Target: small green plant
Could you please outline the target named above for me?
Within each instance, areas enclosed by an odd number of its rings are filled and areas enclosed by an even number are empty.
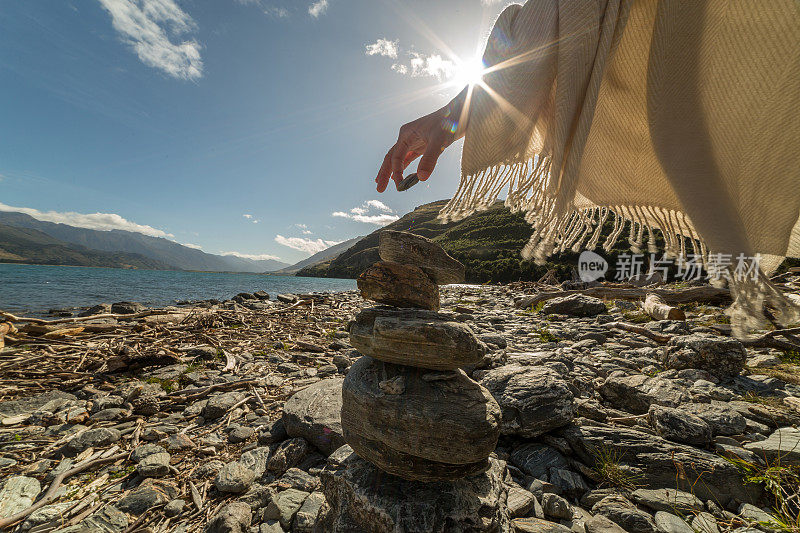
[[[800,365],[800,351],[794,350],[785,350],[779,357],[783,363],[789,364]]]
[[[544,343],[555,342],[559,342],[561,339],[553,334],[546,328],[538,329],[538,333],[540,341]]]
[[[593,450],[593,454],[595,459],[594,471],[604,484],[630,491],[634,490],[639,486],[637,482],[641,476],[632,474],[629,472],[620,464],[623,456],[619,450],[611,446],[604,445]]]
[[[642,311],[627,311],[622,313],[626,321],[636,324],[639,323],[646,323],[652,321],[651,317]]]
[[[176,388],[176,384],[175,380],[165,379],[154,377],[149,377],[144,380],[148,383],[153,384],[158,384],[164,391],[168,393],[173,392]]]
[[[781,398],[773,396],[762,396],[757,394],[753,392],[748,392],[742,396],[741,400],[747,402],[757,404],[775,407],[782,407],[783,405]]]
[[[800,532],[800,467],[781,464],[780,460],[774,461],[767,461],[765,465],[753,463],[736,456],[723,457],[738,468],[741,473],[745,483],[762,485],[771,503],[771,520],[763,521],[758,524],[768,530],[796,533]]]

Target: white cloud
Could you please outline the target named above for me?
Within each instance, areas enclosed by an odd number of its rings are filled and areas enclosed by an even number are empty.
[[[408,74],[409,69],[406,65],[400,64],[392,64],[391,69],[400,74],[404,75]]]
[[[243,214],[242,216],[247,219],[252,219],[253,217],[253,215],[251,214]]]
[[[193,249],[202,250],[202,248],[200,245],[188,243],[184,243],[181,245]]]
[[[273,6],[264,6],[263,9],[265,14],[277,18],[289,18],[289,12],[286,8]]]
[[[393,69],[400,73],[409,75],[412,77],[433,77],[442,80],[450,78],[455,74],[456,68],[455,63],[447,59],[442,58],[439,54],[434,54],[427,56],[414,52],[409,52],[410,60],[408,65],[402,72],[393,65]]]
[[[377,200],[368,200],[365,204],[366,206],[374,208],[384,212],[393,213],[394,211],[381,201]]]
[[[311,254],[317,253],[341,242],[342,241],[332,241],[320,239],[311,239],[296,237],[285,237],[281,235],[276,235],[275,242],[284,246]]]
[[[272,260],[281,261],[280,257],[274,255],[266,254],[245,254],[233,251],[228,252],[223,252],[219,255],[228,256],[232,256],[259,261],[262,260]]]
[[[0,203],[0,211],[7,212],[17,212],[26,214],[38,220],[49,222],[66,224],[71,226],[104,231],[115,230],[115,229],[135,232],[154,237],[174,238],[175,236],[147,225],[141,225],[130,221],[117,214],[111,213],[95,213],[85,214],[74,212],[61,212],[51,211],[43,212],[33,208],[15,207]]]
[[[388,57],[395,59],[398,57],[399,40],[392,41],[385,39],[378,39],[375,43],[367,45],[365,51],[368,56],[378,55]]]
[[[337,211],[332,213],[333,217],[345,218],[359,222],[383,226],[401,218],[394,213],[394,211],[382,202],[377,200],[368,200],[361,205],[350,209],[350,212]],[[377,210],[377,213],[372,212]]]
[[[318,0],[309,6],[308,11],[312,17],[317,18],[323,14],[324,14],[328,7],[328,0]]]
[[[184,40],[183,36],[196,32],[196,25],[193,19],[176,4],[175,0],[98,0],[111,16],[114,29],[119,33],[123,41],[130,45],[144,64],[161,70],[176,79],[195,80],[202,77],[203,64],[200,52],[201,46],[194,38]]]

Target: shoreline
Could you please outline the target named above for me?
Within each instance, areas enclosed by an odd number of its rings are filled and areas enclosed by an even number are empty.
[[[64,481],[68,495],[54,505],[87,527],[111,516],[125,528],[139,520],[163,530],[201,531],[237,510],[246,510],[248,525],[276,524],[285,508],[283,531],[311,531],[296,524],[322,524],[324,506],[346,450],[333,453],[320,443],[342,438],[336,396],[314,396],[341,382],[360,355],[349,342],[348,323],[362,308],[375,305],[351,290],[280,301],[243,298],[207,307],[166,308],[120,317],[99,317],[80,322],[18,323],[0,357],[0,477],[21,476],[45,490],[47,473],[69,456],[75,465],[109,456],[113,461],[92,466],[90,475],[74,475]],[[619,508],[654,527],[660,512],[682,520],[657,498],[667,489],[692,503],[689,521],[703,513],[715,521],[749,520],[738,511],[745,500],[764,509],[766,504],[745,490],[740,472],[720,455],[756,458],[777,431],[800,422],[800,365],[784,361],[777,349],[743,346],[725,334],[723,308],[700,303],[685,306],[687,320],[652,321],[630,302],[578,299],[557,309],[516,309],[515,302],[535,289],[534,283],[507,286],[442,286],[442,314],[469,327],[487,347],[483,362],[464,370],[492,393],[503,410],[505,428],[491,460],[503,474],[493,486],[509,519],[552,527],[571,521],[588,522],[596,514],[613,520]],[[659,356],[680,342],[691,367],[671,368]],[[604,470],[587,448],[614,446],[613,466]],[[371,512],[392,513],[391,499],[364,499]],[[718,364],[709,367],[692,347],[703,339]],[[75,504],[85,499],[105,504],[85,517]],[[394,477],[384,475],[375,490],[396,490]],[[676,474],[676,458],[685,465],[686,484]],[[289,496],[301,499],[290,508],[283,505]],[[695,471],[703,473],[702,484],[693,483]],[[621,322],[634,327],[631,331],[616,328]]]

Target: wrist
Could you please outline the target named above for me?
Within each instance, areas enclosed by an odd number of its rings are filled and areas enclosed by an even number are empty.
[[[468,88],[466,86],[462,91],[440,110],[441,115],[443,119],[444,127],[454,136],[453,140],[463,137],[466,130],[468,114],[464,108],[467,97]]]

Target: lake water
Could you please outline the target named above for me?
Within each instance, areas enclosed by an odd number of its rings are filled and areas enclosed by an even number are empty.
[[[267,291],[273,300],[278,293],[334,292],[356,289],[355,280],[268,275],[139,270],[31,265],[0,264],[0,309],[16,314],[38,315],[51,308],[68,308],[123,301],[136,301],[152,307],[170,305],[180,300],[227,299],[241,292]]]

